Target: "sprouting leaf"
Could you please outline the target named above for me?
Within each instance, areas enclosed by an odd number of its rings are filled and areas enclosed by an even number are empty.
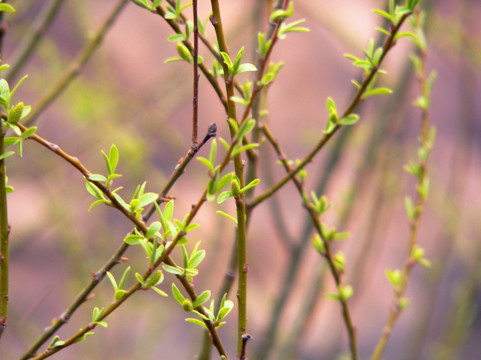
[[[356,124],[359,120],[359,116],[356,114],[350,114],[338,120],[337,123],[338,125],[342,125],[347,126]]]
[[[218,210],[215,212],[227,218],[232,221],[237,225],[238,224],[237,219],[230,215],[220,210]]]
[[[15,12],[15,8],[9,4],[3,3],[1,4],[0,5],[0,12],[2,11],[11,12]]]
[[[173,294],[175,299],[182,305],[186,299],[185,298],[180,292],[176,285],[173,282],[172,284],[172,292]]]
[[[174,275],[183,275],[184,273],[184,269],[176,267],[171,266],[166,264],[164,264],[163,267],[165,271]]]
[[[211,293],[209,290],[205,290],[207,291],[202,292],[195,300],[193,303],[193,307],[196,308],[200,306],[210,299]]]
[[[233,196],[233,195],[232,191],[225,191],[221,193],[220,193],[217,198],[217,203],[220,204],[222,203],[229,198]]]
[[[185,320],[185,321],[196,324],[206,329],[208,329],[204,322],[198,319],[192,318],[188,318],[186,319]]]

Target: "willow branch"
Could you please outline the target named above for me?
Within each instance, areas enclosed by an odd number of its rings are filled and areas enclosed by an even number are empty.
[[[8,222],[7,196],[6,181],[6,170],[5,157],[0,160],[0,237],[1,235],[0,244],[0,338],[1,338],[6,327],[7,321],[7,315],[9,292],[9,236],[10,230]],[[6,130],[3,124],[0,124],[0,155],[3,155],[5,151],[4,139]]]
[[[68,339],[60,346],[49,348],[39,355],[33,358],[38,360],[46,358],[67,347],[75,343],[88,332],[95,328],[97,324],[91,323],[84,327]],[[176,246],[178,242],[185,234],[181,230],[164,250],[159,260],[144,273],[143,277],[144,281],[150,277],[156,268],[163,263],[176,265],[169,256]],[[50,149],[70,163],[83,174],[90,174],[82,164],[77,159],[72,157],[53,145],[49,142],[34,134],[30,138]],[[122,304],[127,299],[137,291],[143,290],[141,284],[137,281],[127,292],[124,296],[108,306],[97,321],[101,321]],[[212,323],[208,319],[204,321],[212,337],[213,344],[217,349],[220,355],[228,358],[222,343]],[[184,222],[185,226],[189,226],[201,207],[206,201],[207,188],[201,196],[197,203],[188,214]],[[179,276],[179,280],[194,301],[197,296],[192,286],[185,277]],[[234,142],[226,155],[219,169],[219,174],[225,167],[229,161],[234,144]],[[139,227],[133,219],[129,217],[130,220],[136,224],[140,231],[145,234],[148,230],[146,225],[142,222],[143,226]],[[200,307],[196,309],[205,316],[204,310]],[[25,126],[21,126],[22,131],[26,130]],[[109,194],[105,193],[106,197]]]
[[[294,178],[318,153],[338,130],[344,126],[337,124],[330,133],[324,134],[314,147],[299,163],[296,167],[292,168],[290,172],[282,179],[264,193],[257,196],[248,205],[248,207],[252,208],[258,205],[283,187],[286,183]],[[394,39],[400,28],[404,22],[410,15],[410,12],[402,17],[396,26],[392,26],[391,29],[390,35],[386,40],[383,46],[383,51],[379,61],[379,65],[372,68],[362,82],[360,87],[355,95],[340,117],[341,118],[345,117],[353,112],[357,106],[361,103],[363,95],[376,74],[385,57],[395,44]]]
[[[7,189],[6,160],[5,156],[0,159],[0,340],[7,325],[7,315],[9,295],[9,236],[10,230],[8,222]],[[3,44],[5,33],[4,13],[3,10],[0,14],[0,59],[3,52]],[[4,140],[7,128],[3,125],[3,119],[0,122],[0,155],[4,156],[5,148]]]
[[[321,228],[321,224],[318,216],[314,209],[313,205],[309,199],[308,195],[304,189],[304,185],[297,177],[293,177],[293,181],[302,199],[303,205],[308,212],[313,224],[323,243],[325,250],[323,255],[327,262],[330,271],[338,290],[343,287],[341,279],[341,272],[337,270],[332,252],[330,248],[330,243],[325,240]],[[341,295],[338,300],[340,301],[342,314],[348,335],[351,355],[353,360],[358,359],[358,354],[356,340],[356,330],[351,317],[349,308],[346,300]],[[275,150],[282,164],[288,173],[292,171],[292,169],[288,160],[280,146],[273,136],[268,127],[264,124],[263,128],[264,134]]]
[[[59,316],[57,321],[48,327],[23,355],[20,359],[25,360],[34,356],[38,349],[66,323],[80,306],[88,300],[90,294],[100,282],[104,279],[106,272],[111,270],[115,266],[120,263],[123,255],[130,245],[123,242],[117,250],[107,262],[93,275],[91,280],[77,296],[69,307]],[[157,203],[160,204],[166,197],[171,188],[184,172],[185,169],[199,149],[211,138],[216,136],[216,124],[211,124],[202,142],[198,145],[197,149],[190,148],[185,157],[184,156],[176,167],[161,191]],[[147,222],[155,211],[155,206],[151,206],[144,217],[144,221]],[[133,234],[134,230],[129,233]]]
[[[390,312],[385,326],[373,353],[371,360],[380,360],[391,334],[393,328],[404,307],[403,302],[407,301],[404,296],[413,266],[418,263],[414,256],[414,251],[417,244],[418,232],[422,215],[427,199],[427,193],[422,193],[420,189],[428,182],[427,163],[431,146],[429,136],[430,113],[428,107],[422,108],[421,125],[421,135],[420,140],[421,144],[421,148],[427,151],[426,159],[421,159],[418,165],[420,173],[418,180],[417,191],[414,214],[410,218],[410,231],[408,247],[405,263],[402,270],[400,284],[394,287],[394,297]],[[421,48],[420,55],[421,68],[418,76],[421,88],[421,94],[428,102],[430,97],[430,91],[428,83],[428,77],[426,69],[426,50]]]

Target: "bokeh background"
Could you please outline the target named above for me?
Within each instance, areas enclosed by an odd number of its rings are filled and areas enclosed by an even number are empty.
[[[412,302],[398,320],[385,353],[385,359],[475,359],[481,355],[480,314],[481,254],[480,229],[480,137],[481,3],[477,1],[421,1],[427,9],[428,68],[439,73],[432,95],[431,122],[437,129],[437,139],[429,165],[431,192],[418,237],[432,263],[431,269],[415,267],[406,293]],[[160,17],[130,3],[120,13],[96,52],[80,70],[80,74],[37,119],[38,133],[79,158],[92,172],[105,173],[101,150],[107,151],[113,142],[120,150],[119,172],[124,176],[115,183],[125,188],[120,193],[129,199],[137,185],[147,181],[147,190],[158,192],[190,144],[192,104],[192,69],[185,62],[164,63],[165,59],[176,55],[175,44],[165,41],[172,31]],[[414,46],[402,38],[384,62],[388,73],[379,82],[394,89],[394,95],[370,98],[358,111],[362,119],[355,127],[341,131],[308,167],[307,188],[326,195],[334,205],[323,220],[353,235],[334,247],[347,255],[345,281],[355,287],[355,295],[350,301],[362,359],[369,357],[383,329],[391,305],[392,291],[385,277],[385,268],[401,268],[405,260],[409,231],[403,203],[406,195],[414,196],[414,180],[402,167],[416,156],[420,126],[420,110],[411,104],[420,92],[408,57]],[[118,247],[132,226],[115,210],[101,206],[87,211],[93,199],[86,191],[83,178],[72,167],[34,142],[25,142],[24,156],[7,160],[9,183],[16,191],[8,196],[11,231],[11,285],[8,327],[0,346],[0,359],[17,359],[67,305]],[[347,340],[338,304],[325,298],[324,293],[334,291],[332,279],[325,275],[325,263],[310,245],[311,230],[295,188],[290,183],[273,198],[256,209],[249,229],[249,286],[248,290],[249,359],[264,360],[257,355],[269,339],[273,345],[268,359],[336,359],[347,354]],[[326,121],[325,99],[330,95],[342,109],[354,93],[350,80],[360,75],[343,53],[361,54],[383,20],[370,9],[386,7],[387,1],[326,0],[321,2],[296,0],[294,19],[305,18],[309,33],[291,34],[274,49],[273,60],[286,62],[270,92],[267,108],[272,129],[290,159],[302,158],[320,137]],[[35,107],[66,72],[119,1],[12,1],[18,12],[7,16],[8,30],[5,39],[2,62],[14,63],[26,39],[52,4],[59,5],[46,32],[14,79],[30,74],[16,98]],[[163,299],[151,291],[136,295],[108,318],[109,329],[97,328],[95,336],[54,356],[59,359],[194,359],[199,353],[203,334],[198,326],[184,322],[186,315],[171,296]],[[209,202],[195,221],[202,225],[190,235],[191,247],[197,240],[208,253],[195,280],[196,289],[217,292],[227,265],[234,234],[234,225],[214,212],[220,207]],[[247,60],[253,62],[257,30],[265,28],[267,1],[226,1],[221,3],[230,49],[234,53],[244,44]],[[176,197],[176,216],[181,219],[202,192],[208,179],[204,167],[194,160],[170,194]],[[209,84],[200,77],[200,132],[203,136],[209,124],[216,121],[221,137],[228,138],[224,112]],[[95,291],[95,297],[82,307],[59,333],[62,340],[90,321],[93,306],[107,306],[114,293],[106,280]],[[267,142],[261,152],[259,192],[284,174]],[[232,358],[235,353],[236,314],[232,312],[220,334]],[[147,265],[141,249],[129,249],[130,264],[139,272]],[[199,1],[202,20],[209,15],[209,1]],[[161,287],[168,292],[173,277],[168,276]],[[127,264],[120,264],[112,272],[119,277]],[[212,59],[204,47],[200,49],[208,65]],[[221,210],[233,213],[232,203],[221,206]],[[207,37],[213,41],[215,34],[208,23]],[[294,253],[300,253],[297,271],[293,264]],[[208,146],[199,153],[206,156]]]

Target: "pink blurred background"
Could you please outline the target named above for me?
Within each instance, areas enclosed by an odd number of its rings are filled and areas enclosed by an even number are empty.
[[[481,246],[480,239],[480,136],[481,2],[441,0],[424,4],[429,7],[427,19],[428,68],[439,73],[432,95],[431,122],[437,129],[437,138],[429,165],[431,196],[420,226],[419,242],[432,262],[431,269],[415,267],[406,293],[411,302],[396,324],[385,353],[385,359],[476,359],[481,353],[479,322]],[[38,133],[79,158],[93,172],[106,173],[101,150],[107,151],[113,142],[119,148],[122,195],[129,199],[137,185],[147,180],[147,190],[158,192],[190,144],[192,104],[192,68],[184,62],[164,63],[165,59],[176,55],[175,44],[165,41],[172,31],[160,17],[129,3],[107,34],[100,48],[81,70],[81,74],[37,120]],[[384,269],[403,267],[410,231],[404,209],[404,196],[415,196],[413,179],[402,167],[416,156],[421,112],[411,104],[420,92],[408,57],[414,46],[402,38],[386,59],[380,83],[393,89],[394,95],[369,98],[358,112],[362,119],[345,137],[337,166],[330,170],[325,194],[334,205],[323,220],[353,235],[334,247],[346,255],[345,282],[355,284],[355,296],[350,301],[362,359],[369,358],[385,324],[393,297]],[[11,283],[8,327],[0,345],[0,359],[16,359],[65,308],[121,243],[131,226],[116,210],[102,206],[86,211],[93,200],[86,191],[82,176],[59,158],[33,142],[25,142],[24,156],[7,161],[9,183],[16,191],[8,197],[11,227]],[[286,62],[268,96],[269,124],[290,159],[303,158],[320,137],[326,121],[325,100],[330,95],[342,110],[354,92],[350,81],[360,74],[342,54],[360,55],[382,20],[371,9],[385,7],[385,1],[328,0],[321,2],[297,0],[293,19],[305,18],[309,33],[290,34],[276,45],[272,60]],[[187,316],[172,297],[162,298],[150,291],[135,296],[107,319],[110,328],[97,328],[93,337],[54,356],[59,359],[195,359],[201,349],[202,329],[183,320]],[[249,358],[257,360],[289,273],[294,247],[301,242],[307,217],[293,184],[286,185],[271,203],[265,202],[255,210],[248,234],[249,282],[248,294]],[[335,291],[331,277],[318,276],[326,265],[308,241],[276,328],[269,359],[337,359],[348,354],[347,339],[338,304],[325,298],[324,293]],[[20,74],[30,74],[16,97],[32,105],[56,82],[118,1],[64,2],[47,33]],[[227,264],[235,230],[232,223],[214,213],[218,209],[234,214],[233,204],[207,204],[198,215],[199,228],[190,235],[191,247],[199,240],[207,255],[195,280],[195,289],[217,291]],[[245,46],[245,61],[253,62],[257,30],[266,23],[265,1],[220,1],[231,53]],[[6,16],[9,28],[5,41],[2,61],[8,64],[48,1],[12,2],[18,13]],[[181,219],[202,193],[208,178],[204,167],[194,160],[170,194],[176,197],[175,216]],[[224,113],[208,82],[200,77],[200,135],[205,133],[209,124],[216,121],[220,137],[229,138]],[[93,306],[108,306],[114,293],[106,280],[95,291],[95,297],[82,307],[59,333],[62,340],[90,321]],[[314,191],[326,177],[325,169],[336,150],[337,137],[309,164],[306,188]],[[280,166],[271,164],[274,154],[266,142],[261,161],[259,193],[268,188],[267,173],[280,180],[284,173]],[[236,345],[236,313],[232,311],[220,334],[233,359]],[[314,298],[314,309],[299,336],[291,333],[301,319],[302,309]],[[148,266],[141,249],[131,248],[127,255],[138,272]],[[200,17],[206,19],[210,11],[210,2],[200,1]],[[173,278],[169,275],[160,287],[168,292]],[[212,60],[205,48],[200,49],[208,65]],[[112,271],[118,278],[125,267],[124,263]],[[214,41],[214,33],[209,23],[206,37]],[[357,191],[354,203],[350,206],[349,195]],[[199,155],[208,156],[208,146]],[[229,297],[235,301],[235,289]]]

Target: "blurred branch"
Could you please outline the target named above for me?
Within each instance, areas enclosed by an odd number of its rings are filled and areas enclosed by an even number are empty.
[[[9,82],[15,78],[18,73],[29,59],[40,43],[40,41],[47,31],[58,13],[61,6],[66,0],[51,0],[44,8],[35,21],[34,28],[33,30],[28,32],[27,35],[16,49],[10,61],[10,68],[7,69],[5,78]]]
[[[418,180],[415,204],[408,205],[410,198],[406,198],[406,208],[409,219],[410,232],[408,249],[405,264],[397,279],[388,276],[394,291],[394,298],[388,319],[371,358],[373,360],[379,360],[382,355],[396,321],[404,308],[408,305],[408,301],[404,296],[413,266],[419,263],[423,264],[423,252],[420,256],[416,255],[416,249],[423,250],[417,247],[417,240],[421,217],[427,200],[429,185],[429,180],[427,170],[427,163],[434,139],[433,131],[430,127],[429,98],[430,100],[432,82],[431,77],[427,72],[426,67],[426,58],[427,56],[426,45],[423,41],[419,40],[415,43],[419,48],[419,57],[412,57],[420,84],[421,90],[421,94],[420,98],[426,100],[423,104],[417,103],[422,110],[421,121],[421,132],[419,154],[419,160],[414,164],[407,165]],[[415,24],[415,31],[417,34],[417,39],[425,39],[422,33],[423,21],[423,14],[417,11],[414,18]]]
[[[396,25],[391,27],[389,36],[384,43],[379,61],[379,65],[377,67],[373,67],[365,77],[355,95],[340,117],[343,118],[352,113],[362,100],[362,96],[377,73],[379,68],[388,52],[392,49],[395,44],[395,37],[404,22],[410,15],[410,13],[406,13],[399,21]],[[343,125],[336,124],[332,130],[326,134],[324,134],[314,148],[282,179],[264,193],[255,197],[248,205],[250,207],[254,207],[258,205],[263,201],[271,196],[280,189],[310,162],[325,145],[337,131],[343,127]]]
[[[107,17],[102,25],[89,42],[85,45],[83,49],[69,66],[67,71],[58,79],[46,94],[32,106],[32,112],[25,118],[24,123],[27,126],[33,123],[41,114],[68,86],[80,72],[83,65],[90,59],[101,43],[105,35],[112,25],[129,0],[120,0]]]
[[[7,325],[7,318],[9,294],[9,245],[10,227],[8,221],[7,192],[6,158],[5,153],[5,145],[4,141],[6,132],[8,127],[4,125],[3,120],[0,123],[0,156],[2,156],[0,159],[0,340]],[[3,43],[6,30],[4,20],[5,11],[0,11],[0,59],[2,58],[3,52]],[[6,111],[11,110],[7,108]]]

